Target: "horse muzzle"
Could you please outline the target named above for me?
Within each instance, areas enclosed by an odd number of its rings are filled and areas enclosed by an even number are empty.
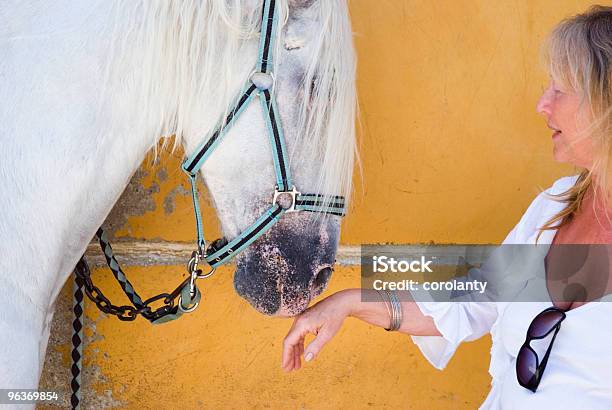
[[[299,223],[300,218],[280,222],[276,227],[257,241],[237,258],[237,267],[234,278],[234,285],[238,294],[249,302],[256,310],[267,315],[286,317],[297,315],[307,308],[311,300],[323,292],[332,274],[339,237],[339,218],[329,216],[310,228]]]

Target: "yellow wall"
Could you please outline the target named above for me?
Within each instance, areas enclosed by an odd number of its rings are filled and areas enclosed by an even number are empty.
[[[350,6],[358,56],[358,81],[362,128],[361,147],[363,179],[356,178],[355,203],[343,226],[342,243],[489,243],[501,241],[539,190],[573,169],[552,162],[550,132],[535,111],[535,104],[548,79],[537,54],[543,38],[560,18],[585,10],[589,2],[566,0],[529,0],[507,1],[471,0],[442,1],[352,0]],[[477,408],[488,392],[489,337],[462,346],[444,373],[431,368],[406,335],[390,334],[351,319],[315,362],[296,374],[286,375],[280,369],[281,343],[291,321],[261,317],[233,293],[231,271],[224,268],[202,285],[205,295],[200,310],[176,323],[153,327],[141,319],[131,325],[101,316],[90,303],[86,314],[96,323],[87,330],[94,339],[86,348],[86,363],[100,371],[91,387],[99,395],[108,395],[127,408],[269,408]],[[160,167],[150,170],[141,182],[145,189],[153,187],[154,210],[130,216],[117,235],[133,238],[191,242],[195,239],[190,196],[171,191],[178,185],[188,188],[178,166],[181,153],[162,158]],[[151,294],[173,287],[183,272],[183,267],[128,268],[142,294]],[[359,284],[359,271],[354,267],[338,268],[326,293]],[[112,296],[121,298],[108,273],[94,273],[102,288],[113,290]],[[217,224],[207,208],[206,226]],[[67,362],[67,346],[51,347],[60,350]]]

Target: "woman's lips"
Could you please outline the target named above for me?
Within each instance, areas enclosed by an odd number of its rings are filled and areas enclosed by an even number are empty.
[[[548,123],[547,122],[547,127],[553,131],[552,138],[554,139],[560,135],[561,133],[561,131],[550,125],[552,124]]]

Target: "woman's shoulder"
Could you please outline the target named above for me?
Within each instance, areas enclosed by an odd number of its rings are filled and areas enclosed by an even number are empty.
[[[508,236],[504,242],[507,243],[533,243],[541,227],[556,214],[564,208],[566,204],[553,197],[565,192],[575,184],[579,176],[573,175],[559,178],[551,186],[539,193],[529,206],[522,216],[519,222]]]

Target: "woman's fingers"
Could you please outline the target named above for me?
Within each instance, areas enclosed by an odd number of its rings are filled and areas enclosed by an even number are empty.
[[[299,356],[303,348],[304,336],[309,332],[304,325],[302,317],[295,318],[295,320],[283,343],[282,367],[287,371],[290,371],[296,368],[300,363],[300,358]]]
[[[295,356],[294,369],[298,371],[301,367],[301,357],[303,353],[304,349],[304,337],[302,337],[299,342],[295,349],[294,348]]]
[[[324,346],[332,337],[335,332],[326,331],[324,327],[319,330],[315,330],[308,327],[302,327],[300,325],[292,327],[284,342],[283,350],[282,367],[287,371],[297,370],[301,368],[301,357],[303,354],[307,362],[315,358]],[[310,343],[306,349],[304,347],[305,334],[311,334],[316,335],[315,339]]]
[[[323,326],[319,331],[316,337],[306,348],[304,352],[304,357],[306,362],[313,360],[318,354],[326,343],[331,339],[335,332],[332,333],[327,330],[326,326]]]
[[[301,366],[300,350],[299,345],[294,346],[293,351],[293,365],[292,370],[298,370]]]
[[[301,343],[301,341],[299,341],[297,345],[293,347],[293,369],[295,370],[299,369],[301,364],[300,357],[300,349],[299,347]]]
[[[282,366],[285,371],[298,370],[301,366],[301,358],[303,354],[306,361],[313,360],[319,353],[325,344],[330,341],[340,328],[344,320],[348,316],[355,301],[355,293],[348,291],[340,291],[326,298],[309,308],[295,319],[283,343]],[[316,338],[304,349],[304,339],[307,334],[313,334]]]
[[[298,358],[301,358],[304,353],[304,337],[303,339],[302,337],[301,342],[299,345],[299,353]],[[297,363],[300,365],[301,368],[301,360]]]

